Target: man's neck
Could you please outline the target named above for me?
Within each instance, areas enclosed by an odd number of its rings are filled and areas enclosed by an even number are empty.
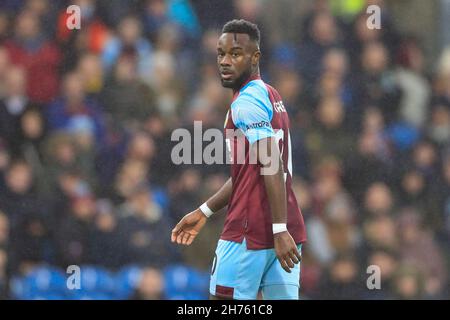
[[[251,81],[258,79],[260,79],[260,75],[259,70],[258,70],[253,73],[237,88],[233,89],[233,95],[234,95],[240,91],[243,87]]]

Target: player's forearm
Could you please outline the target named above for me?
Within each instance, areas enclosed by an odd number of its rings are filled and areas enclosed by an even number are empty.
[[[286,192],[283,165],[279,149],[273,137],[258,141],[257,146],[257,152],[258,160],[262,167],[261,174],[263,176],[267,195],[272,217],[272,223],[281,224],[286,223],[286,210],[287,205],[286,202]]]
[[[283,167],[281,161],[280,161],[278,169],[276,173],[272,175],[269,174],[263,175],[264,179],[265,186],[270,208],[272,217],[272,223],[287,223],[286,215],[286,192],[284,178]]]
[[[208,207],[214,212],[216,212],[225,207],[228,203],[231,196],[232,188],[232,181],[231,176],[220,189],[212,196],[206,202]]]

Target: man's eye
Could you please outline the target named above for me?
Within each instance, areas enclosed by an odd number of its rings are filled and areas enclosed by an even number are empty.
[[[234,57],[238,57],[239,55],[239,53],[233,53],[232,56]]]

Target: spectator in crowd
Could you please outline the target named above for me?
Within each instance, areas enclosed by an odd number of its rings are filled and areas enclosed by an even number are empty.
[[[399,109],[399,115],[400,121],[404,121],[416,127],[423,128],[427,119],[427,104],[431,95],[431,88],[424,74],[424,66],[425,60],[423,51],[420,47],[417,39],[411,38],[406,38],[402,43],[398,51],[398,67],[395,71],[396,81],[402,92]]]
[[[26,71],[26,80],[27,94],[30,100],[36,103],[45,104],[57,96],[59,76],[58,70],[61,60],[61,52],[52,39],[47,39],[43,33],[41,27],[41,22],[38,14],[30,10],[23,10],[17,17],[15,24],[14,35],[12,39],[5,42],[5,46],[8,51],[10,59],[12,63],[23,67]]]
[[[159,270],[155,268],[151,267],[147,267],[142,270],[142,274],[136,290],[132,299],[137,300],[157,300],[164,299],[164,289],[163,276]]]
[[[404,300],[415,300],[424,297],[424,290],[423,277],[419,270],[413,266],[409,265],[402,265],[396,272],[394,276],[393,283],[394,289],[394,298]]]
[[[357,261],[351,255],[340,255],[333,260],[324,277],[322,278],[320,291],[320,298],[325,299],[334,299],[336,300],[345,298],[346,299],[356,299],[360,298],[363,292],[365,283],[359,279],[359,273]]]
[[[0,98],[3,99],[5,95],[9,92],[6,87],[6,79],[7,71],[10,66],[9,55],[6,49],[3,45],[0,44]]]
[[[186,170],[172,183],[171,187],[171,202],[170,211],[175,220],[182,217],[185,213],[186,207],[190,208],[194,208],[200,200],[197,192],[201,186],[201,178],[199,172],[195,170]]]
[[[102,93],[102,101],[108,114],[112,116],[111,120],[115,123],[122,123],[127,127],[137,127],[136,123],[149,116],[155,110],[155,94],[151,88],[138,77],[137,71],[137,62],[135,58],[124,55],[118,58],[117,64],[113,67],[111,78],[106,83],[104,91]]]
[[[433,84],[434,84],[434,88],[433,97],[446,104],[450,103],[450,47],[447,46],[442,52],[438,62],[436,66],[436,72]]]
[[[41,23],[43,35],[47,38],[54,38],[57,24],[56,23],[56,16],[57,12],[63,4],[57,2],[52,4],[49,0],[25,0],[24,10],[28,10],[33,13],[37,15]]]
[[[332,48],[324,56],[322,62],[322,76],[320,79],[320,84],[317,90],[318,91],[317,95],[320,97],[333,96],[337,96],[342,100],[346,110],[346,113],[351,113],[355,106],[353,105],[354,95],[349,79],[349,66],[348,57],[345,51],[339,48]]]
[[[398,195],[400,206],[407,207],[413,207],[421,214],[421,218],[425,225],[429,226],[435,229],[439,229],[439,227],[442,223],[442,216],[440,213],[440,209],[435,197],[431,192],[430,182],[426,180],[423,174],[418,169],[406,168],[405,172],[401,177]]]
[[[313,218],[308,222],[311,232],[309,237],[317,241],[312,241],[311,249],[317,258],[321,263],[326,263],[339,254],[343,253],[355,248],[357,244],[356,230],[354,224],[356,220],[354,204],[346,191],[342,186],[339,168],[339,164],[332,160],[330,160],[321,164],[317,170],[316,184],[314,188],[315,197],[314,201],[315,211],[318,217]]]
[[[47,130],[46,122],[40,108],[33,106],[29,106],[22,114],[19,120],[19,125],[18,129],[20,138],[22,142],[19,146],[20,151],[19,152],[31,167],[35,177],[38,193],[45,194],[49,192],[47,182],[47,178],[45,175],[44,152],[43,154],[44,142],[46,138]]]
[[[309,129],[306,138],[306,146],[310,156],[310,161],[313,163],[317,163],[325,157],[331,155],[336,157],[341,161],[345,161],[349,154],[343,150],[352,150],[354,147],[354,140],[351,134],[346,131],[343,126],[345,115],[344,108],[341,101],[336,97],[325,98],[319,102],[315,113],[316,115],[316,124]]]
[[[144,8],[142,18],[145,34],[152,42],[156,42],[156,38],[163,27],[168,24],[176,25],[186,31],[185,37],[188,39],[196,38],[199,34],[200,28],[195,11],[194,12],[190,2],[185,0],[173,1],[149,0],[144,1]]]
[[[125,264],[130,263],[136,263],[142,265],[151,265],[160,268],[166,266],[170,261],[174,261],[175,255],[175,250],[170,244],[170,239],[161,235],[171,231],[171,221],[162,211],[158,204],[154,201],[147,185],[143,183],[139,183],[129,191],[125,202],[118,208],[119,222],[122,227],[120,231],[125,237],[124,241],[126,248]]]
[[[187,79],[182,75],[184,71],[188,74],[194,70],[185,70],[186,66],[192,59],[186,59],[179,48],[180,41],[179,36],[175,27],[171,25],[165,25],[160,31],[155,46],[154,56],[152,62],[151,68],[143,69],[138,66],[138,72],[141,78],[151,87],[154,92],[158,92],[155,101],[158,113],[168,121],[176,119],[177,112],[181,111],[180,106],[183,100],[186,88],[185,83],[193,78]]]
[[[0,45],[8,38],[10,31],[10,18],[7,11],[0,11]]]
[[[80,8],[81,17],[80,23],[83,27],[79,29],[71,30],[67,28],[67,23],[68,19],[71,14],[67,13],[67,7],[61,7],[58,19],[56,38],[64,49],[64,54],[62,66],[62,71],[67,72],[72,71],[76,67],[79,62],[80,57],[84,55],[88,52],[97,55],[101,54],[104,49],[105,45],[110,39],[112,35],[112,30],[107,27],[106,23],[96,12],[102,10],[97,10],[97,5],[101,5],[99,1],[89,0],[73,0],[71,4],[76,5]]]
[[[56,263],[55,250],[53,246],[52,236],[48,219],[45,219],[43,215],[33,215],[29,214],[20,220],[16,233],[12,235],[12,241],[10,247],[13,254],[10,256],[12,265],[15,270],[20,270],[20,273],[24,274],[29,269],[44,263]]]
[[[25,217],[42,214],[39,209],[41,208],[40,202],[33,189],[34,180],[30,165],[22,159],[14,159],[7,168],[2,183],[2,188],[0,204],[2,210],[4,211],[8,218],[12,231],[18,231],[18,226]]]
[[[438,155],[436,147],[432,142],[427,139],[423,139],[417,143],[412,151],[412,159],[414,167],[418,169],[424,176],[427,182],[436,181],[438,174]]]
[[[55,132],[48,137],[44,152],[46,166],[45,175],[51,190],[55,190],[57,188],[58,182],[61,176],[69,171],[73,172],[76,171],[83,176],[90,186],[95,185],[96,177],[92,171],[93,165],[82,160],[82,156],[77,145],[76,145],[74,137],[69,134],[62,132]]]
[[[167,137],[171,135],[171,128],[163,118],[157,114],[153,114],[144,121],[144,129],[153,139],[155,147],[155,155],[152,160],[153,169],[150,176],[151,182],[152,183],[159,186],[167,184],[171,177],[176,177],[180,169],[178,165],[174,165],[171,160],[168,164],[167,159],[171,158],[171,155],[173,144],[167,142]],[[166,168],[163,170],[160,168]]]
[[[3,178],[3,175],[5,171],[9,164],[10,160],[10,155],[9,151],[6,146],[4,142],[0,139],[0,179]]]
[[[400,248],[399,246],[400,257],[403,263],[415,266],[422,276],[423,286],[423,290],[428,297],[440,298],[447,283],[448,275],[446,271],[442,254],[432,234],[423,228],[423,223],[419,214],[415,208],[405,208],[397,219]]]
[[[5,70],[5,84],[6,94],[0,101],[0,135],[10,147],[11,151],[17,151],[17,147],[19,144],[20,139],[18,130],[19,126],[19,120],[30,102],[26,93],[26,77],[24,68],[14,66]]]
[[[378,283],[372,283],[375,285],[379,284],[379,287],[375,287],[376,290],[371,290],[370,292],[366,292],[365,297],[368,299],[376,299],[380,300],[393,299],[393,278],[398,266],[398,256],[395,250],[388,249],[384,249],[381,247],[375,247],[368,253],[366,266],[374,266],[378,268],[375,272],[379,272],[380,277],[381,278],[377,279]]]
[[[124,202],[128,196],[130,196],[135,188],[141,184],[148,184],[148,180],[149,164],[136,160],[126,159],[120,167],[116,175],[114,183],[113,190],[111,190],[112,197],[115,203],[120,204]]]
[[[433,142],[440,147],[446,147],[450,141],[450,105],[437,104],[431,107],[429,122],[429,126],[427,132],[427,134]]]
[[[439,237],[440,235],[445,239],[450,240],[450,188],[450,159],[447,154],[443,159],[442,170],[442,177],[440,178],[439,183],[435,184],[432,189],[434,197],[437,201],[438,211],[440,213],[440,217],[439,221],[441,221],[440,226],[435,226]]]
[[[81,56],[77,65],[77,70],[83,80],[84,86],[85,91],[88,96],[97,97],[100,93],[104,86],[104,71],[101,64],[101,60],[99,55],[88,52]]]
[[[165,25],[169,23],[170,20],[168,16],[167,9],[167,5],[165,1],[157,0],[146,0],[144,6],[143,15],[142,22],[143,20],[144,31],[147,37],[153,41],[151,42],[156,42],[156,38],[160,29]]]
[[[208,81],[211,79],[206,79],[201,84],[200,82],[199,87],[194,95],[189,105],[190,118],[194,121],[202,121],[202,126],[208,127],[212,127],[223,122],[222,111],[224,110],[224,106],[223,102],[226,98],[223,88],[217,82]]]
[[[366,43],[362,49],[360,63],[361,61],[361,69],[354,77],[354,82],[355,102],[359,109],[354,110],[354,114],[349,115],[352,117],[355,124],[362,122],[358,116],[364,113],[364,107],[371,105],[377,106],[382,112],[386,125],[390,125],[398,116],[398,106],[401,96],[401,92],[396,82],[393,74],[390,68],[390,59],[386,48],[382,42],[374,42]]]
[[[0,299],[4,300],[8,299],[9,295],[8,294],[8,279],[7,275],[8,257],[7,252],[4,247],[0,246]]]
[[[8,281],[9,263],[8,259],[9,231],[9,222],[7,216],[0,210],[0,299],[7,299],[8,295]]]
[[[124,241],[124,234],[121,233],[121,228],[114,205],[108,199],[100,199],[97,203],[97,213],[95,217],[94,226],[89,251],[92,264],[104,267],[114,271],[119,269],[124,263],[125,250]]]
[[[83,87],[83,79],[79,73],[71,72],[64,77],[61,97],[56,100],[48,107],[47,114],[50,131],[61,130],[68,131],[81,129],[90,135],[94,135],[95,143],[101,144],[104,137],[104,122],[100,107],[96,100],[90,99],[86,96],[85,90]]]
[[[89,252],[94,220],[96,213],[95,199],[92,194],[87,193],[81,194],[70,200],[69,212],[63,217],[55,233],[55,241],[58,259],[58,265],[65,269],[70,265],[80,265],[92,263],[91,257],[91,253]]]
[[[105,70],[109,73],[121,55],[126,55],[135,58],[137,61],[137,69],[139,74],[144,74],[149,71],[152,61],[152,56],[153,48],[150,42],[142,36],[142,26],[140,20],[136,17],[132,15],[129,15],[122,18],[117,28],[117,36],[111,37],[105,44],[102,53],[102,60]]]
[[[6,248],[9,242],[9,220],[7,216],[4,212],[0,211],[0,247],[5,248]]]
[[[393,163],[389,143],[384,132],[384,127],[380,110],[375,108],[370,108],[366,110],[364,118],[364,128],[360,135],[359,134],[355,152],[350,155],[344,163],[344,176],[343,180],[345,185],[358,203],[362,203],[364,194],[370,185],[382,179],[389,184],[395,182],[393,174]]]
[[[280,94],[283,98],[283,103],[287,111],[292,115],[292,119],[296,119],[296,115],[303,111],[301,107],[306,107],[302,101],[303,95],[303,85],[301,76],[296,72],[287,68],[283,68],[276,75],[274,86],[276,87]]]
[[[364,214],[363,219],[372,216],[391,216],[394,214],[395,206],[393,195],[391,190],[385,183],[377,181],[368,186],[367,190],[365,194],[363,206],[363,212]]]
[[[364,244],[361,250],[365,253],[373,247],[382,247],[389,250],[396,250],[398,247],[398,238],[396,234],[396,227],[394,219],[388,215],[383,215],[379,216],[372,217],[366,220],[363,225],[363,230]]]
[[[10,241],[10,250],[9,255],[10,265],[13,270],[22,269],[23,263],[28,265],[40,262],[47,258],[49,262],[51,258],[51,252],[45,252],[46,248],[49,243],[49,231],[46,224],[52,216],[49,213],[50,207],[45,204],[42,199],[38,197],[35,191],[35,185],[31,166],[22,159],[15,159],[10,164],[5,173],[2,190],[0,198],[0,206],[7,218],[10,231],[9,237]]]
[[[312,84],[312,87],[309,86],[305,88],[308,91],[314,88],[315,82],[320,76],[320,68],[323,58],[327,51],[336,46],[339,46],[341,42],[340,35],[340,29],[336,20],[328,10],[319,10],[313,14],[308,20],[307,18],[305,29],[307,32],[304,41],[299,47],[299,60],[301,64],[300,69],[301,74],[305,76],[305,84]]]
[[[228,21],[234,18],[235,11],[232,2],[226,2],[218,0],[199,0],[191,3],[193,7],[198,16],[201,27],[205,30],[212,28],[216,29],[221,27]]]

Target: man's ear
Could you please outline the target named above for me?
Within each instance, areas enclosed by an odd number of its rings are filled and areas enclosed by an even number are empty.
[[[260,56],[261,56],[261,52],[258,50],[256,51],[255,52],[252,57],[252,65],[255,66],[259,64]]]

